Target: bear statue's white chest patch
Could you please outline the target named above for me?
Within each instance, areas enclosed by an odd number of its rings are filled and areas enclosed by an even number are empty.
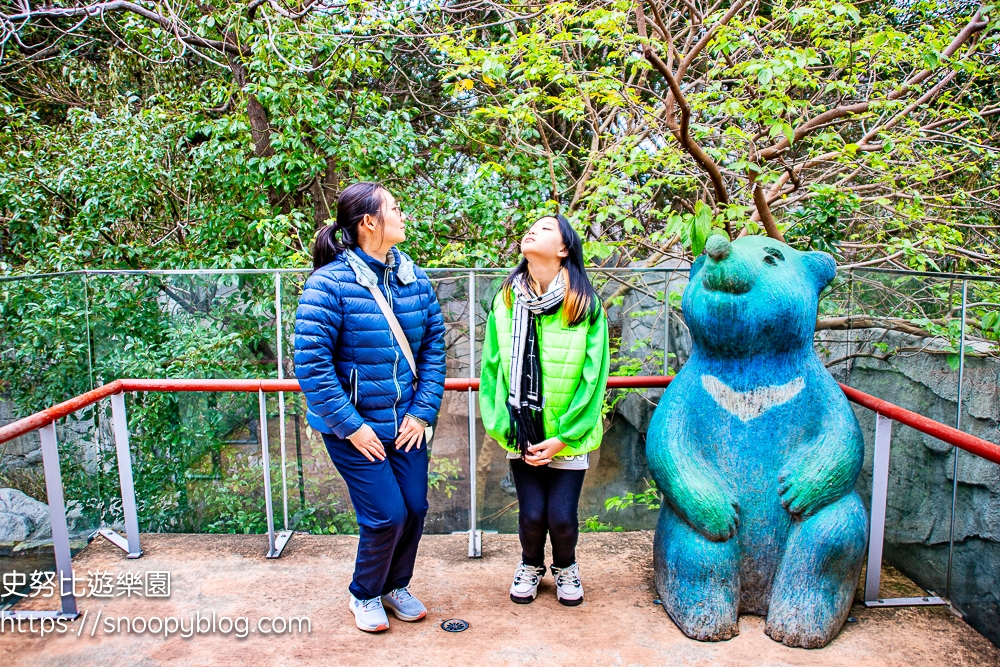
[[[805,387],[804,379],[800,377],[780,386],[760,386],[745,392],[736,391],[714,376],[705,374],[701,376],[702,385],[719,406],[745,423],[759,417],[772,408],[786,403],[795,398]]]

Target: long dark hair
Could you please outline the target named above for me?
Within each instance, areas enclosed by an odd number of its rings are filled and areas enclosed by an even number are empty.
[[[382,209],[384,197],[383,193],[384,187],[377,182],[358,182],[347,187],[339,195],[336,202],[337,210],[336,220],[333,224],[322,227],[316,234],[313,250],[313,263],[314,271],[331,262],[345,249],[356,247],[358,243],[357,226],[366,214],[376,219],[380,224],[384,224]],[[338,230],[342,236],[339,242],[336,237]]]
[[[568,254],[561,262],[562,267],[561,271],[566,285],[566,292],[563,303],[563,318],[566,326],[576,326],[589,316],[592,324],[599,314],[599,299],[585,271],[584,264],[582,239],[563,215],[558,214],[551,217],[557,220],[560,233]],[[525,257],[503,282],[501,289],[506,306],[511,307],[513,302],[512,285],[519,276],[526,275],[528,281],[534,282],[528,272],[528,261]],[[538,292],[538,285],[531,284],[532,289]]]

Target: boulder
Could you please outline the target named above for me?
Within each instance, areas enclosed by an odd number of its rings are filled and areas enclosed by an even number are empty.
[[[14,544],[22,542],[27,539],[32,531],[34,526],[31,520],[27,517],[23,515],[6,512],[0,512],[0,544]]]
[[[0,493],[0,512],[26,516],[33,526],[48,520],[49,513],[47,504],[34,499],[20,491],[12,488],[1,488]]]

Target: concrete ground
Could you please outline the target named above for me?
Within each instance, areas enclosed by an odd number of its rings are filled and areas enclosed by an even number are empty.
[[[82,618],[67,625],[67,632],[40,637],[38,633],[0,633],[0,665],[254,665],[457,665],[479,667],[498,665],[688,665],[692,666],[785,665],[964,665],[975,666],[1000,665],[1000,651],[945,608],[866,609],[856,605],[851,621],[828,647],[818,650],[792,649],[771,641],[763,632],[763,618],[742,617],[739,637],[713,645],[687,639],[653,600],[651,532],[589,534],[582,536],[579,554],[587,600],[580,608],[563,608],[555,600],[551,576],[547,575],[534,605],[512,605],[506,592],[519,554],[516,535],[485,535],[483,559],[468,560],[465,536],[426,536],[422,543],[412,590],[428,605],[429,617],[412,625],[392,619],[389,632],[371,636],[357,630],[347,609],[347,592],[357,541],[349,536],[294,536],[280,560],[265,560],[266,539],[260,536],[143,535],[144,557],[131,561],[104,540],[98,538],[74,559],[75,572],[84,582],[88,572],[135,573],[170,571],[172,591],[168,599],[118,596],[113,599],[86,597],[79,601]],[[215,612],[218,627],[220,617],[249,617],[250,634],[244,639],[218,632],[187,637],[112,632],[106,620],[175,617],[211,616]],[[309,617],[312,633],[263,634],[256,628],[259,618]],[[882,595],[914,594],[913,583],[886,568]],[[470,628],[458,635],[441,630],[441,621],[455,618],[468,620]],[[20,608],[53,608],[52,600],[37,598],[22,602]]]

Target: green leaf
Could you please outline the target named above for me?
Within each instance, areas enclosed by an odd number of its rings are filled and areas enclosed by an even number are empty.
[[[959,355],[955,354],[950,354],[946,357],[948,365],[952,371],[958,371],[960,366],[960,360]]]
[[[692,223],[690,235],[692,253],[695,257],[701,254],[708,239],[712,232],[712,225],[713,213],[711,207],[700,201],[695,204],[695,213],[692,219]]]

